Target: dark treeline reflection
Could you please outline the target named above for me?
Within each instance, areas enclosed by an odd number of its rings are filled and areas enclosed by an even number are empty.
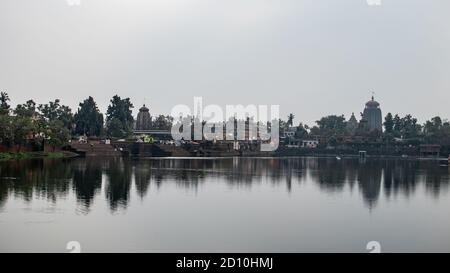
[[[374,207],[382,192],[389,199],[400,194],[409,198],[420,185],[435,198],[439,197],[440,190],[447,189],[449,182],[449,168],[441,166],[434,161],[392,160],[370,160],[363,162],[356,160],[337,160],[333,158],[237,158],[215,159],[170,159],[138,160],[118,158],[100,159],[96,158],[53,160],[28,160],[0,162],[0,210],[10,198],[19,198],[29,203],[35,198],[43,198],[50,202],[55,203],[73,193],[82,211],[88,213],[96,197],[103,191],[111,211],[127,207],[133,186],[138,198],[144,198],[151,186],[158,188],[165,183],[175,182],[178,187],[194,189],[211,180],[224,181],[232,186],[247,187],[257,184],[270,183],[278,187],[285,187],[289,193],[292,189],[293,183],[303,183],[310,180],[323,191],[332,193],[347,190],[358,190],[367,206]]]

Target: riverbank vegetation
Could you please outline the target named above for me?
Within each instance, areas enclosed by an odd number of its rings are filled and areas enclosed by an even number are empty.
[[[43,152],[18,152],[16,153],[0,153],[0,161],[5,160],[25,159],[38,158],[61,158],[66,157],[65,153],[61,152],[47,152],[49,153]]]
[[[42,105],[30,100],[11,108],[9,96],[6,92],[0,92],[0,152],[7,152],[16,153],[38,151],[43,151],[45,146],[61,147],[69,143],[70,139],[80,136],[103,138],[128,138],[132,137],[135,120],[132,114],[133,105],[129,98],[123,99],[117,95],[112,97],[105,115],[100,112],[93,97],[88,97],[80,103],[77,110],[74,114],[71,108],[62,104],[58,98]],[[281,145],[289,145],[296,141],[307,140],[320,140],[319,144],[322,148],[365,143],[379,143],[383,145],[389,145],[401,143],[402,145],[417,146],[421,144],[435,144],[450,148],[450,125],[449,121],[438,116],[434,117],[422,124],[410,114],[403,116],[396,114],[389,113],[384,117],[383,130],[368,130],[357,122],[354,116],[348,120],[342,115],[331,115],[320,118],[312,127],[302,123],[294,125],[295,116],[291,113],[286,120],[280,119],[280,135],[282,139]],[[170,130],[174,117],[162,115],[156,115],[152,121],[152,129]]]

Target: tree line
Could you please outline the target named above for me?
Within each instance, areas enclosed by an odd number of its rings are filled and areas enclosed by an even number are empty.
[[[301,123],[295,128],[295,138],[306,138],[323,137],[327,138],[330,144],[339,144],[338,137],[347,136],[355,138],[363,138],[369,141],[391,143],[396,141],[400,141],[411,145],[426,144],[438,144],[450,146],[450,122],[446,119],[436,116],[427,121],[423,124],[418,123],[418,119],[409,114],[402,117],[398,114],[389,113],[385,116],[383,124],[384,130],[382,131],[374,130],[370,131],[363,127],[359,126],[352,128],[344,115],[330,115],[317,120],[315,125],[311,127],[305,124]],[[293,124],[294,115],[290,114],[285,121],[280,120],[280,126],[282,130],[288,130]]]
[[[132,135],[134,124],[134,119],[132,113],[134,107],[129,98],[122,99],[120,96],[116,95],[111,98],[105,117],[99,110],[94,98],[90,96],[79,104],[77,111],[73,113],[71,107],[61,104],[59,98],[44,104],[38,104],[31,99],[26,102],[18,105],[14,109],[10,104],[10,98],[7,92],[0,92],[0,145],[8,146],[17,145],[23,145],[31,141],[36,144],[48,143],[54,145],[63,145],[73,136],[85,135],[91,137],[106,137],[125,138]],[[169,116],[159,115],[154,120],[152,124],[157,129],[165,129],[170,128],[172,119]]]
[[[91,95],[79,104],[77,111],[73,113],[71,108],[62,104],[59,99],[43,104],[38,104],[31,100],[12,108],[10,104],[10,98],[6,92],[0,92],[0,145],[21,145],[27,143],[30,139],[41,144],[45,142],[55,145],[63,145],[73,136],[85,135],[91,137],[103,137],[126,138],[132,136],[134,125],[134,118],[132,114],[133,105],[129,98],[123,98],[115,94],[110,101],[105,116],[100,112],[94,99]],[[374,141],[392,142],[400,140],[411,144],[430,143],[445,145],[450,145],[450,122],[438,116],[432,118],[423,124],[419,124],[417,119],[409,114],[402,117],[398,114],[394,115],[388,113],[384,119],[384,131],[369,131],[362,127],[351,128],[343,115],[330,115],[322,118],[312,127],[302,123],[294,127],[294,115],[290,113],[286,120],[280,119],[279,123],[281,132],[295,128],[295,138],[300,139],[319,137],[325,137],[332,144],[338,144],[340,137],[344,135],[356,137],[362,137]],[[167,115],[159,115],[152,120],[152,128],[167,130],[171,128],[174,118]]]

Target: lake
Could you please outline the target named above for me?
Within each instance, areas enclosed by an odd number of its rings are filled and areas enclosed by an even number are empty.
[[[149,159],[111,158],[77,158],[73,159],[20,160],[0,162],[0,252],[68,252],[65,245],[70,241],[79,241],[83,252],[368,252],[365,245],[370,241],[380,242],[382,252],[450,252],[450,168],[431,160],[383,159],[369,159],[362,161],[355,159],[315,158],[169,158]]]

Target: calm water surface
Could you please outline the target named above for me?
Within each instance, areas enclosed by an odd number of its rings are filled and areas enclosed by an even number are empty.
[[[88,159],[29,160],[0,162],[0,252],[66,252],[67,241],[79,241],[84,252],[368,252],[365,248],[368,241],[379,241],[385,252],[450,252],[450,219],[449,168],[433,161],[395,160],[341,160],[322,158],[233,158],[211,159],[107,159]]]

